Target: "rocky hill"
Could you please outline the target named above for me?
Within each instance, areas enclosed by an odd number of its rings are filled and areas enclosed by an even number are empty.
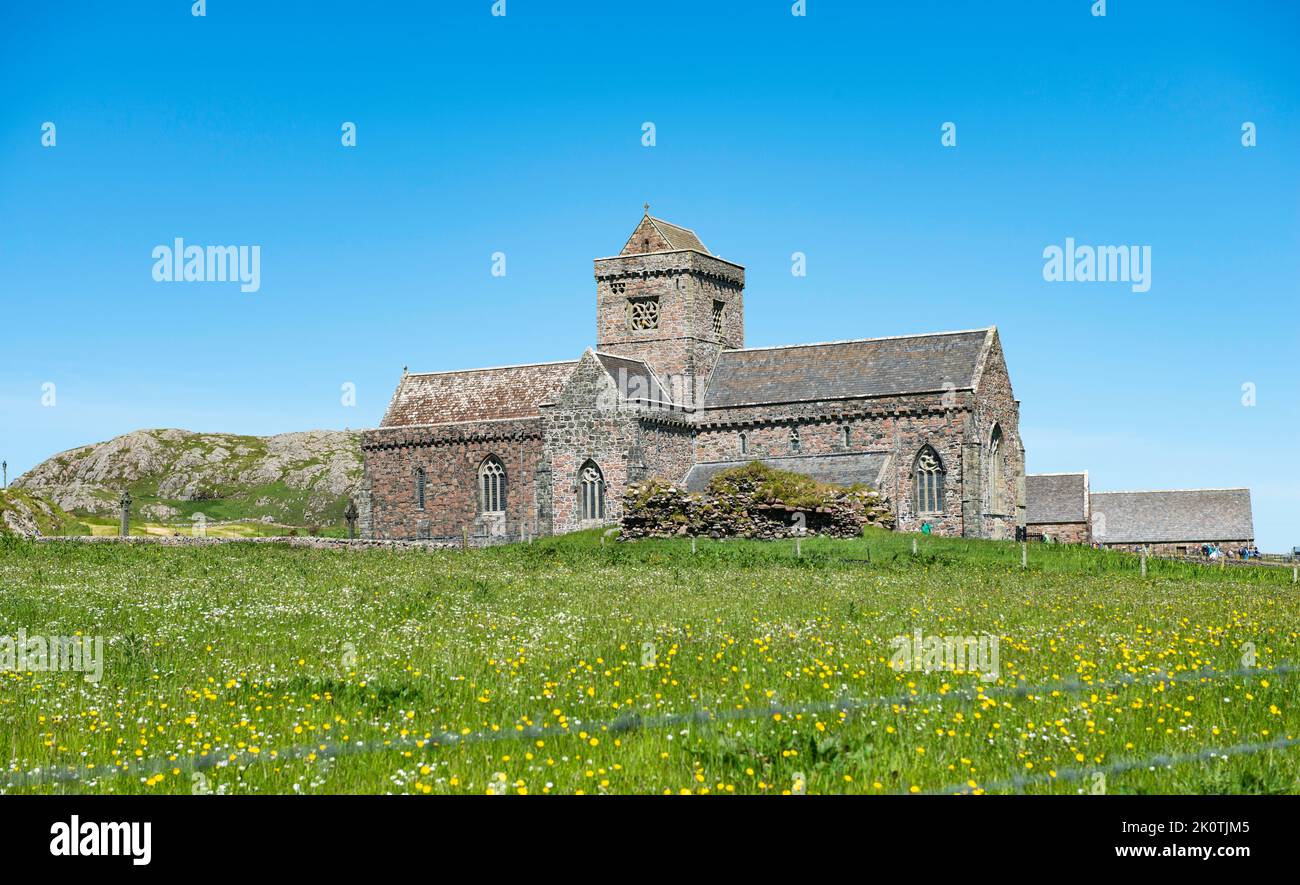
[[[322,526],[340,524],[347,501],[361,483],[362,467],[359,433],[347,431],[310,431],[263,437],[159,429],[136,431],[110,440],[66,451],[48,459],[13,482],[12,487],[41,495],[65,510],[83,517],[115,518],[122,489],[128,489],[133,499],[133,518],[163,522],[183,522],[200,511],[210,520],[254,519],[294,526]]]
[[[56,505],[23,489],[0,490],[0,535],[14,535],[25,537],[77,534],[88,534],[89,529]]]

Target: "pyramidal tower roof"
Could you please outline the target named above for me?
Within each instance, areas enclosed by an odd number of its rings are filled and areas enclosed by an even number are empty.
[[[696,251],[708,255],[709,251],[693,230],[654,217],[649,214],[649,203],[644,206],[645,214],[620,253],[622,256],[654,252],[675,251]]]

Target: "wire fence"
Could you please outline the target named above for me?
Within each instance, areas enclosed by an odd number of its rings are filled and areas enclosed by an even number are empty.
[[[909,706],[946,701],[973,701],[1023,698],[1055,692],[1065,694],[1159,684],[1261,676],[1286,677],[1300,673],[1300,666],[1287,662],[1272,668],[1241,668],[1229,671],[1207,670],[1129,674],[1107,682],[1068,680],[1036,685],[998,686],[954,689],[946,692],[868,697],[844,697],[831,701],[730,709],[697,708],[681,713],[648,716],[632,713],[611,720],[592,722],[574,720],[568,726],[529,726],[511,731],[441,732],[429,736],[345,742],[336,741],[297,745],[268,754],[217,748],[205,756],[182,759],[154,758],[129,767],[107,765],[10,773],[5,789],[56,785],[132,775],[143,777],[177,771],[189,773],[235,765],[248,766],[308,758],[336,758],[372,753],[571,736],[576,729],[615,734],[765,718],[826,713],[856,714],[877,707]],[[1179,756],[1157,756],[1150,759],[1115,763],[1107,767],[1070,769],[1057,773],[1057,780],[1077,780],[1097,772],[1120,772],[1151,765],[1165,765],[1293,746],[1300,738],[1263,744],[1241,745],[1220,750],[1209,749]],[[1051,776],[1026,776],[990,783],[982,790],[1019,789]],[[956,793],[972,791],[967,783],[932,792]]]

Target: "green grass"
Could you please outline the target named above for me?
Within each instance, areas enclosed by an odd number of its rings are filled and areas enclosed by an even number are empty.
[[[1299,661],[1300,592],[1287,569],[1224,569],[1153,560],[1145,580],[1131,554],[1031,544],[1029,569],[1020,569],[1020,545],[871,532],[859,541],[805,540],[796,560],[793,542],[724,542],[652,541],[601,544],[596,532],[469,552],[341,551],[235,544],[203,549],[5,542],[0,548],[0,635],[101,635],[106,645],[104,678],[93,686],[72,673],[0,673],[0,750],[12,774],[107,765],[73,784],[16,786],[8,791],[189,792],[196,783],[218,792],[702,792],[781,793],[802,779],[808,792],[905,793],[1042,775],[1028,792],[1075,792],[1096,782],[1064,782],[1064,775],[1122,761],[1300,736],[1295,677],[1227,676],[1169,683],[1159,674],[1238,671],[1251,654],[1261,669]],[[1299,748],[1109,775],[1109,792],[1298,792]],[[999,636],[1000,677],[989,684],[969,673],[896,671],[889,666],[892,636]],[[702,709],[719,715],[710,722],[612,732],[602,726],[630,715],[650,718]],[[840,714],[834,704],[843,697],[913,699]],[[444,732],[494,738],[452,747],[427,740]],[[1087,683],[1083,691],[1014,691],[1071,680]],[[558,733],[524,739],[516,729],[537,725]],[[330,760],[320,744],[354,751]],[[216,762],[195,781],[188,767]]]

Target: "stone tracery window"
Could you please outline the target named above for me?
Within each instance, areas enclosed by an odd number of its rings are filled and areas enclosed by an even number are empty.
[[[657,329],[659,325],[660,306],[658,297],[641,298],[629,299],[628,305],[629,325],[632,330],[648,330]]]
[[[500,513],[506,511],[506,474],[501,462],[496,456],[491,455],[483,461],[479,469],[480,513]]]
[[[605,485],[601,471],[594,461],[588,460],[581,469],[579,479],[580,512],[582,521],[597,520],[603,520],[605,516]]]
[[[724,330],[725,302],[718,300],[714,300],[712,311],[712,326],[713,334],[718,337],[722,337]]]
[[[916,514],[941,514],[943,510],[943,489],[945,472],[939,457],[932,447],[926,446],[921,450],[916,459],[914,470],[914,505]]]
[[[790,447],[791,451],[797,453],[801,451],[801,439],[799,427],[796,425],[791,427],[789,438]]]

